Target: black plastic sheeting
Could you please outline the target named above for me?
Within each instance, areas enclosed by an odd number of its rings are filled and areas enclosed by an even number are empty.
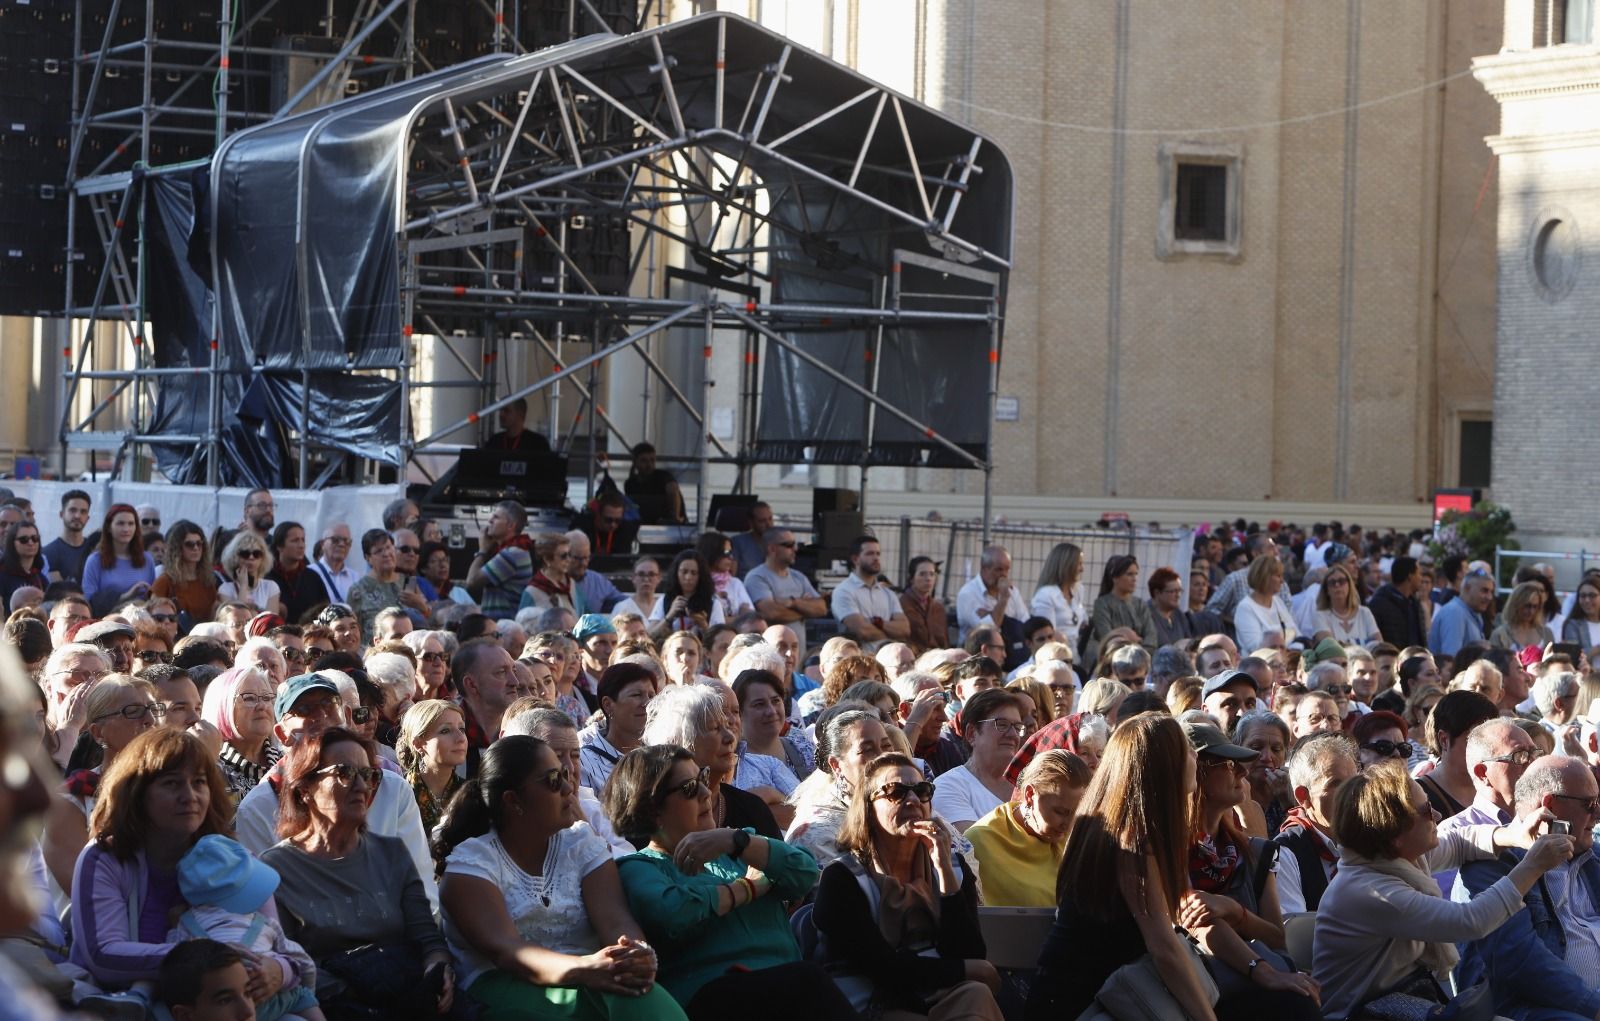
[[[310,392],[309,438],[316,444],[390,464],[399,464],[400,388],[390,379],[322,368],[310,372],[308,392],[301,359],[280,355],[271,364],[226,330],[218,349],[224,371],[220,376],[221,435],[219,485],[280,487],[295,484],[294,460],[289,456],[288,425],[302,420],[302,403]],[[194,376],[159,376],[151,433],[204,436],[210,427],[211,385],[204,371],[210,360],[212,301],[207,232],[196,225],[195,207],[205,208],[209,168],[199,167],[184,173],[147,177],[147,297],[153,330],[152,357],[159,368],[196,368]],[[160,471],[176,484],[205,484],[208,476],[205,444],[156,444],[151,447]],[[399,357],[392,344],[372,344],[378,364],[394,365]],[[343,358],[320,364],[344,365]],[[399,339],[397,322],[391,336]],[[390,315],[399,315],[391,301]]]

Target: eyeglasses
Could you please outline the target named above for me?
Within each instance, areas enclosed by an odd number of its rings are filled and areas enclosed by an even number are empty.
[[[557,767],[546,771],[532,778],[553,793],[560,793],[571,781],[571,771],[565,767]],[[699,781],[698,776],[695,782],[698,786]]]
[[[252,709],[271,704],[273,700],[272,696],[252,693],[235,694],[234,701],[241,705]],[[314,708],[307,705],[306,710]]]
[[[420,547],[408,545],[396,546],[397,552],[408,555],[417,555],[420,551]]]
[[[148,716],[158,719],[164,718],[167,713],[167,705],[157,702],[127,705],[119,710],[103,714],[95,718],[96,722],[118,717],[135,721],[140,720]]]
[[[1207,757],[1202,757],[1200,761],[1201,768],[1208,769],[1225,768],[1232,772],[1236,772],[1242,775],[1248,772],[1248,763],[1231,759]]]
[[[662,576],[660,572],[635,572],[633,576],[635,579],[643,581],[655,580],[659,580]]]
[[[1487,758],[1481,761],[1487,762],[1502,763],[1520,766],[1528,766],[1537,756],[1536,750],[1524,748],[1504,755]]]
[[[1340,694],[1350,695],[1354,692],[1353,686],[1348,684],[1331,684],[1319,689],[1330,695],[1336,696]]]
[[[134,658],[140,662],[167,664],[172,663],[174,658],[172,654],[162,650],[149,649],[136,652]]]
[[[260,559],[264,556],[263,551],[257,550],[241,550],[237,552],[238,559]]]
[[[176,623],[179,617],[175,614],[151,614],[152,618],[159,623]]]
[[[70,680],[70,686],[77,686],[82,684],[96,682],[107,676],[108,671],[91,669],[81,669],[56,671],[52,676],[58,678],[66,678]]]
[[[350,546],[352,542],[352,538],[339,536],[330,536],[323,540],[327,545],[342,546]]]
[[[182,540],[182,545],[184,549],[191,550],[203,550],[206,544],[205,540],[196,538]]]
[[[364,766],[355,766],[348,763],[339,763],[319,768],[314,774],[319,777],[332,777],[338,786],[348,788],[353,786],[356,779],[361,779],[370,787],[376,788],[381,784],[382,770],[376,767]]]
[[[662,795],[663,800],[674,793],[687,800],[692,800],[698,797],[702,787],[709,788],[709,769],[702,767],[695,777],[668,788]]]
[[[934,783],[925,780],[914,784],[907,784],[898,780],[885,784],[872,793],[870,801],[886,799],[902,803],[914,796],[920,801],[926,803],[931,801],[934,793]]]
[[[306,661],[307,655],[304,651],[288,647],[279,650],[288,663],[302,663]]]
[[[22,544],[37,545],[40,541],[40,536],[36,534],[30,535],[18,535],[14,541],[18,544]]]
[[[448,659],[443,652],[423,652],[420,657],[421,661],[429,663],[437,663],[444,662]]]
[[[1409,759],[1414,750],[1414,746],[1408,741],[1395,742],[1385,739],[1378,739],[1361,745],[1362,749],[1375,753],[1380,758],[1393,758]]]
[[[141,524],[147,527],[159,527],[160,523],[161,523],[159,518],[141,518],[140,520]]]
[[[1020,722],[1016,722],[995,718],[990,718],[976,722],[975,726],[983,726],[987,725],[1003,736],[1008,735],[1020,735],[1026,727]]]
[[[1566,800],[1573,801],[1583,806],[1587,813],[1591,816],[1600,815],[1600,799],[1564,794],[1556,794],[1552,796]]]

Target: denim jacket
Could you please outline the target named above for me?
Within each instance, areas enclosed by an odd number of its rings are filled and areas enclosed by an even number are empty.
[[[1496,1012],[1516,1019],[1533,1007],[1559,1008],[1584,1016],[1600,1015],[1600,990],[1589,989],[1564,963],[1567,939],[1543,876],[1523,898],[1524,908],[1485,938],[1461,945],[1461,959],[1455,974],[1457,988],[1466,988],[1485,980],[1491,983]],[[1460,879],[1474,897],[1508,874],[1525,852],[1514,850],[1503,853],[1499,858],[1468,863],[1460,870]],[[1581,866],[1577,881],[1587,884],[1592,903],[1600,905],[1600,860],[1593,856]]]

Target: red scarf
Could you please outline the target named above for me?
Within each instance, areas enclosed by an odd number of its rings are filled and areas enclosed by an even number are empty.
[[[532,538],[524,533],[518,533],[499,545],[491,555],[492,556],[507,548],[514,547],[527,551],[532,555]]]
[[[558,586],[540,570],[535,573],[531,583],[533,587],[550,595],[563,596],[571,603],[571,584],[570,579],[565,586]]]
[[[1241,861],[1241,856],[1237,847],[1231,841],[1218,849],[1210,835],[1199,834],[1191,845],[1189,857],[1189,874],[1191,886],[1198,891],[1218,894],[1225,893]]]
[[[1298,805],[1288,811],[1279,832],[1280,836],[1291,833],[1293,829],[1303,829],[1314,836],[1319,856],[1324,862],[1337,863],[1337,856],[1328,845],[1327,841],[1321,838],[1319,831],[1304,808]]]

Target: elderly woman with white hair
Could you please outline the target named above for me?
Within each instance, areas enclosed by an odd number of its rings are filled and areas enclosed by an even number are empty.
[[[449,698],[452,693],[451,689],[449,664],[450,650],[444,643],[449,633],[431,630],[413,630],[400,640],[415,654],[417,660],[416,675],[417,699]]]
[[[738,829],[752,828],[761,835],[777,840],[782,834],[771,811],[760,797],[727,784],[737,764],[735,733],[728,719],[721,693],[707,686],[693,684],[668,686],[650,702],[642,741],[644,745],[676,745],[688,749],[698,766],[707,771],[706,785],[710,791],[714,826]]]
[[[255,637],[248,640],[240,647],[235,655],[234,662],[235,667],[259,669],[263,672],[274,689],[286,679],[288,670],[287,661],[283,654],[268,637]]]

